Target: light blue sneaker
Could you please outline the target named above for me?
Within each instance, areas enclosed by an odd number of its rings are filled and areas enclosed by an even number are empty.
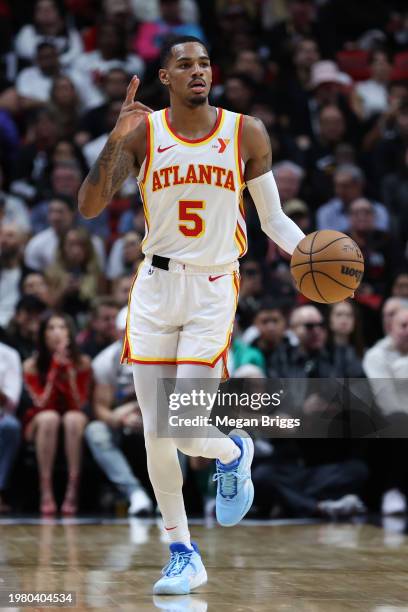
[[[223,464],[217,458],[216,465],[217,472],[212,479],[217,482],[216,511],[217,520],[221,526],[233,526],[240,522],[252,505],[254,496],[254,489],[251,477],[251,465],[254,453],[254,445],[251,438],[229,433],[231,438],[241,450],[241,456],[235,461],[229,464]]]
[[[162,569],[162,577],[154,584],[153,593],[156,595],[182,595],[189,594],[192,590],[197,588],[207,582],[207,574],[204,566],[202,562],[199,550],[196,544],[192,542],[192,550],[181,543],[172,543],[170,546],[170,562]]]

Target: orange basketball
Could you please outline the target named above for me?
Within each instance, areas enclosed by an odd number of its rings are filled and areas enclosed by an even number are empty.
[[[358,287],[362,279],[364,271],[364,261],[362,253],[356,243],[349,237],[341,232],[330,230],[321,230],[309,234],[298,244],[291,258],[291,272],[298,290],[310,300],[323,303],[333,303],[341,301],[351,296]]]

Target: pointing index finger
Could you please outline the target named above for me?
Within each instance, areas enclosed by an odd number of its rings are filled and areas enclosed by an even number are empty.
[[[134,102],[135,97],[140,81],[140,79],[135,75],[134,75],[131,80],[128,86],[125,101],[125,105],[130,104]]]

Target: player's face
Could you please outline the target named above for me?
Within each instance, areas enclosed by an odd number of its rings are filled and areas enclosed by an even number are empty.
[[[185,43],[174,46],[172,50],[172,56],[169,61],[166,69],[161,69],[159,75],[162,82],[169,87],[170,92],[187,103],[191,106],[200,106],[206,102],[209,94],[212,78],[212,71],[209,57],[205,48],[199,43],[192,42],[190,43]]]

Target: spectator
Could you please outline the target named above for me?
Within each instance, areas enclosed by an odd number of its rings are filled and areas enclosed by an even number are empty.
[[[73,225],[76,211],[76,206],[74,201],[67,197],[63,196],[57,196],[49,202],[48,209],[48,220],[50,227],[35,235],[28,243],[25,250],[25,262],[28,267],[40,271],[44,270],[53,263],[58,246],[58,242]],[[102,241],[97,237],[93,235],[92,240],[94,247],[98,254],[100,260],[104,261],[104,251]]]
[[[290,217],[302,230],[306,234],[311,231],[311,214],[309,209],[306,203],[299,199],[295,198],[293,199],[287,200],[283,206],[283,209],[286,215]]]
[[[261,265],[258,261],[248,256],[242,262],[240,268],[241,283],[240,290],[237,313],[240,328],[243,330],[247,329],[253,322],[254,317],[259,307],[263,293],[263,273]]]
[[[233,67],[233,72],[237,74],[245,74],[261,87],[265,87],[265,81],[267,81],[265,68],[258,53],[254,50],[246,49],[239,52],[237,55],[235,63]]]
[[[26,24],[18,33],[15,40],[15,50],[19,58],[28,62],[33,62],[38,44],[45,40],[53,43],[58,50],[62,65],[67,66],[72,65],[73,61],[81,54],[83,48],[81,38],[78,32],[74,29],[66,24],[58,7],[57,3],[52,0],[37,0],[34,7],[33,24]]]
[[[122,350],[122,339],[118,339],[96,356],[92,363],[95,382],[93,401],[93,409],[96,419],[87,426],[85,434],[88,444],[97,463],[108,478],[129,501],[129,514],[134,515],[150,514],[154,505],[139,481],[135,476],[122,449],[124,445],[131,451],[133,457],[138,456],[139,475],[145,460],[142,419],[139,407],[134,392],[132,370],[130,366],[120,367],[120,358]],[[122,337],[126,326],[127,306],[119,312],[116,321],[118,335]],[[139,457],[141,448],[143,457]],[[147,473],[144,474],[146,480]]]
[[[387,426],[383,432],[383,436],[393,438],[388,440],[382,440],[383,486],[383,494],[381,510],[383,514],[403,513],[407,510],[406,487],[406,481],[407,471],[405,459],[406,449],[405,439],[398,439],[407,436],[408,426],[407,405],[406,401],[408,390],[407,386],[408,374],[408,308],[400,307],[392,318],[389,335],[368,350],[364,358],[363,365],[368,378],[377,404],[382,413],[387,419]]]
[[[0,223],[13,223],[18,227],[20,231],[28,234],[31,228],[30,223],[30,217],[26,206],[23,200],[4,191],[5,184],[3,168],[0,163]]]
[[[294,378],[314,378],[329,379],[333,377],[357,378],[363,375],[361,364],[353,350],[342,351],[339,346],[334,346],[332,352],[329,352],[327,342],[327,328],[322,315],[315,306],[305,305],[297,308],[293,311],[290,320],[290,326],[298,341],[298,345],[293,348],[289,359],[287,376]]]
[[[391,292],[392,296],[406,300],[408,299],[408,270],[404,270],[397,273],[393,280]]]
[[[113,67],[101,76],[100,87],[101,93],[103,97],[103,101],[97,106],[87,111],[83,116],[81,120],[80,127],[81,133],[86,135],[86,141],[95,139],[105,133],[106,117],[109,107],[109,102],[118,101],[122,102],[125,97],[127,86],[129,82],[129,75],[125,69],[118,67]]]
[[[160,11],[159,0],[152,0],[147,4],[142,0],[130,0],[132,11],[136,19],[141,22],[152,21],[158,19],[160,15]],[[184,22],[191,23],[196,23],[198,18],[198,13],[196,3],[192,0],[180,0],[181,4],[180,13],[181,18]],[[105,0],[105,4],[110,4],[109,0]]]
[[[60,69],[57,50],[53,44],[48,42],[42,42],[37,46],[35,60],[37,65],[23,69],[19,74],[16,81],[16,85],[17,91],[21,98],[25,109],[48,102],[50,97],[50,92],[54,78],[59,75]]]
[[[286,346],[289,341],[285,334],[287,326],[287,309],[278,303],[271,300],[265,299],[260,306],[254,320],[254,324],[259,334],[250,345],[258,349],[262,355],[264,360],[264,370],[268,378],[273,378],[280,375],[286,366],[287,353]]]
[[[74,72],[84,76],[95,91],[95,102],[94,106],[98,106],[104,102],[104,97],[100,87],[101,82],[108,71],[114,68],[121,69],[130,75],[136,74],[140,77],[143,76],[144,68],[144,64],[140,57],[134,54],[128,52],[127,43],[127,33],[110,21],[104,21],[98,26],[97,41],[97,47],[94,51],[90,51],[79,56],[75,63],[74,68]]]
[[[15,350],[0,342],[0,514],[10,511],[10,507],[5,503],[4,494],[7,488],[8,481],[19,446],[20,440],[20,425],[14,414],[19,402],[22,388],[22,374],[21,361],[19,355]]]
[[[30,134],[30,139],[26,144],[22,145],[15,161],[10,189],[13,194],[21,197],[29,204],[36,200],[39,192],[39,182],[48,163],[48,156],[55,146],[58,140],[59,136],[58,116],[50,109],[44,108],[40,108],[28,117],[27,128]]]
[[[238,327],[235,322],[230,350],[228,354],[227,367],[230,374],[234,377],[238,378],[261,377],[265,377],[265,363],[263,355],[258,349],[248,345],[243,339],[238,336]]]
[[[119,307],[115,300],[109,296],[101,296],[94,299],[91,306],[90,320],[87,328],[80,332],[78,339],[81,351],[88,355],[93,359],[99,353],[106,348],[116,340],[116,329],[115,322]]]
[[[157,20],[141,24],[133,42],[133,47],[137,54],[146,62],[151,62],[158,59],[161,47],[165,38],[171,36],[194,36],[204,41],[204,34],[201,28],[198,24],[188,23],[183,23],[181,15],[181,2],[178,0],[159,0],[160,17]]]
[[[364,257],[364,276],[358,290],[358,294],[376,296],[376,301],[373,306],[381,304],[381,296],[387,292],[389,280],[392,272],[400,260],[402,253],[397,240],[384,232],[375,229],[375,207],[368,199],[361,197],[351,202],[348,209],[349,227],[349,234],[359,247]]]
[[[79,129],[79,120],[81,105],[79,90],[76,89],[75,84],[72,79],[68,76],[62,74],[54,77],[50,93],[49,101],[51,107],[55,112],[59,119],[60,134],[61,138],[71,142],[74,138],[76,133]]]
[[[364,351],[364,343],[362,329],[358,308],[353,301],[345,301],[336,303],[330,305],[329,316],[329,343],[345,350],[349,350],[354,353],[356,359],[362,359]]]
[[[244,73],[232,73],[227,76],[223,89],[223,93],[220,99],[218,100],[217,105],[235,112],[240,113],[248,114],[257,94],[257,86],[252,77]]]
[[[47,307],[45,303],[33,295],[23,295],[16,306],[16,312],[7,329],[6,342],[18,352],[22,361],[26,360],[33,355],[36,349],[38,341],[38,333],[41,319]]]
[[[392,173],[399,166],[401,154],[404,148],[408,143],[408,98],[404,97],[398,104],[392,115],[390,124],[386,123],[380,139],[373,148],[371,161],[373,176],[375,180],[389,173]]]
[[[278,163],[273,166],[273,171],[282,204],[288,201],[299,197],[302,182],[305,176],[304,170],[298,165],[290,161],[285,160]]]
[[[128,301],[130,292],[134,279],[134,274],[129,275],[125,274],[115,278],[112,284],[112,296],[115,301],[119,307],[123,307],[128,305]]]
[[[61,237],[57,251],[55,261],[46,271],[46,275],[54,303],[57,309],[68,314],[78,323],[84,322],[92,299],[101,292],[103,279],[97,255],[90,236],[85,228],[71,228]]]
[[[253,479],[255,487],[255,504],[261,516],[271,517],[271,509],[275,518],[279,516],[292,517],[315,517],[338,518],[364,513],[366,509],[360,498],[368,477],[367,465],[361,459],[351,459],[329,463],[321,459],[317,465],[308,465],[307,458],[297,440],[281,440],[265,441],[264,456],[259,459],[253,472]],[[316,445],[320,440],[313,441]]]
[[[402,307],[408,307],[408,300],[404,300],[398,297],[390,297],[383,303],[382,312],[382,317],[383,329],[385,338],[390,335],[391,329],[393,319],[397,311]]]
[[[292,55],[292,69],[287,73],[280,74],[281,86],[280,84],[281,94],[290,106],[290,111],[283,103],[282,109],[287,112],[289,116],[293,116],[300,101],[303,105],[307,99],[307,94],[309,89],[311,77],[311,70],[314,64],[320,60],[320,52],[316,40],[306,36],[298,39],[295,44]]]
[[[288,4],[288,10],[289,14],[287,19],[277,22],[271,29],[268,36],[269,45],[272,58],[282,70],[287,70],[290,66],[290,59],[293,51],[298,41],[306,37],[312,37],[316,39],[318,35],[318,30],[315,20],[316,8],[312,0],[291,0]]]
[[[400,229],[400,236],[406,245],[408,241],[408,143],[402,148],[398,165],[392,172],[383,178],[381,188],[382,197],[385,205],[389,211],[401,221],[399,225]]]
[[[21,285],[21,291],[23,296],[34,296],[40,300],[51,309],[54,305],[53,297],[51,294],[50,287],[45,276],[42,272],[34,271],[27,273],[23,279]]]
[[[136,273],[138,266],[143,259],[141,248],[142,239],[140,235],[135,232],[129,232],[124,236],[117,239],[113,245],[108,261],[106,275],[108,279],[113,280],[125,274]]]
[[[38,353],[24,362],[24,381],[32,406],[25,412],[23,419],[25,440],[35,444],[38,465],[41,497],[40,510],[43,515],[55,514],[56,508],[52,484],[52,474],[56,455],[59,427],[63,425],[68,473],[68,482],[64,500],[61,508],[62,514],[71,515],[76,513],[78,501],[78,491],[81,462],[81,451],[83,434],[88,418],[85,411],[89,401],[91,377],[91,365],[88,357],[80,353],[75,341],[73,324],[67,315],[51,313],[41,323],[38,342]]]
[[[0,226],[0,301],[1,305],[0,314],[0,326],[6,327],[14,314],[16,305],[20,297],[20,284],[24,276],[29,271],[23,262],[23,253],[25,241],[25,237],[16,225],[10,224],[4,224]]]
[[[319,208],[316,217],[317,229],[331,229],[347,233],[350,228],[350,222],[347,215],[350,204],[355,200],[363,196],[364,184],[364,175],[360,168],[351,164],[339,166],[334,173],[334,181],[335,197]],[[373,203],[375,214],[375,229],[385,232],[389,230],[390,222],[388,212],[384,206],[377,202]]]
[[[370,66],[371,78],[365,81],[357,83],[355,90],[361,109],[361,115],[364,119],[368,119],[376,114],[385,112],[388,107],[388,85],[390,80],[392,65],[386,52],[382,50],[376,50],[372,52],[370,59]]]
[[[347,128],[344,114],[340,108],[334,104],[326,104],[318,113],[318,133],[313,144],[308,149],[306,153],[306,163],[309,168],[311,188],[312,188],[314,207],[318,206],[332,196],[332,176],[335,168],[338,149],[347,139]]]
[[[83,178],[80,166],[76,161],[61,161],[54,164],[51,162],[55,157],[55,152],[59,144],[57,144],[50,153],[49,160],[44,170],[42,177],[42,187],[41,191],[42,201],[32,207],[31,214],[31,223],[34,233],[38,233],[47,228],[48,224],[47,217],[49,204],[49,200],[56,194],[60,196],[65,196],[75,201]]]
[[[125,234],[129,232],[134,231],[140,235],[144,235],[146,230],[145,225],[145,219],[143,206],[140,198],[139,194],[136,194],[136,205],[133,205],[130,209],[123,212],[119,220],[117,229],[120,234]]]

